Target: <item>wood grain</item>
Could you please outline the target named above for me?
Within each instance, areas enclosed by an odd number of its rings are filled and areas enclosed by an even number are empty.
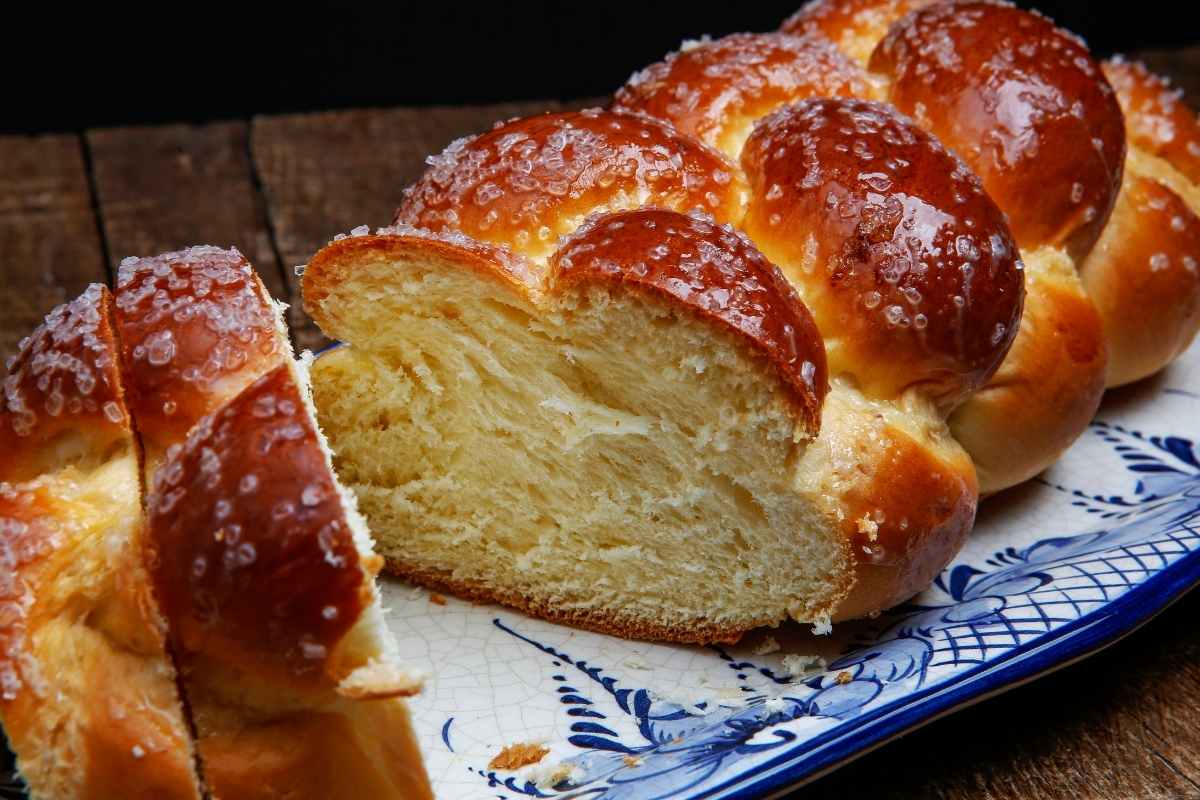
[[[255,118],[251,146],[290,289],[291,319],[300,346],[316,349],[329,343],[303,312],[294,267],[304,263],[336,234],[364,224],[376,227],[389,224],[402,190],[424,170],[426,156],[439,152],[454,139],[488,129],[496,121],[559,107],[552,101],[466,107],[344,111]]]
[[[92,205],[82,143],[77,135],[54,135],[37,137],[0,137],[0,287],[0,364],[15,352],[17,343],[33,329],[51,308],[78,295],[90,282],[107,282],[104,251]]]
[[[145,256],[199,244],[237,247],[251,260],[274,296],[286,299],[286,288],[271,236],[264,204],[257,188],[249,152],[249,124],[235,121],[193,126],[136,127],[90,131],[85,136],[90,151],[101,222],[114,265],[127,255]]]

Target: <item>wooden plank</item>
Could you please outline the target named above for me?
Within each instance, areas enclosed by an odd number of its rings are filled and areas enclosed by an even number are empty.
[[[426,156],[440,151],[455,138],[485,130],[495,121],[556,108],[559,104],[549,101],[469,107],[343,111],[256,118],[252,127],[252,154],[267,200],[268,210],[291,291],[292,321],[299,345],[316,349],[328,343],[303,312],[294,266],[301,264],[336,234],[365,223],[374,227],[389,224],[402,190],[422,172]]]
[[[82,143],[75,134],[32,137],[0,137],[0,287],[0,364],[15,352],[17,343],[35,327],[52,307],[76,296],[91,282],[107,282],[103,246],[93,213]]]
[[[150,255],[198,244],[236,247],[251,260],[274,297],[286,299],[286,289],[268,225],[264,204],[255,182],[249,155],[247,122],[235,121],[192,126],[134,127],[86,132],[103,229],[114,264],[127,255]]]

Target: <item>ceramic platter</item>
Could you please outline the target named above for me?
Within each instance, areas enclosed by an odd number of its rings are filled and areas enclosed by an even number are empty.
[[[539,797],[620,800],[769,797],[780,794],[933,718],[1083,657],[1137,628],[1200,579],[1200,347],[1188,356],[1151,381],[1108,395],[1098,418],[1062,461],[1036,481],[983,503],[975,534],[934,586],[906,606],[871,621],[836,626],[832,635],[818,636],[796,625],[751,634],[737,647],[689,647],[625,641],[542,622],[507,609],[446,599],[392,580],[385,587],[389,619],[404,652],[433,676],[411,706],[438,799]],[[510,772],[488,766],[501,749],[518,743],[548,747],[540,762]]]

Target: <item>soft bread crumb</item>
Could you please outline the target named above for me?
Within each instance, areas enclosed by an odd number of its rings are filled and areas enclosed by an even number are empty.
[[[832,607],[848,566],[842,536],[828,527],[822,501],[796,489],[796,419],[776,377],[720,329],[641,295],[597,288],[559,294],[551,307],[525,301],[504,286],[433,258],[368,266],[338,288],[336,303],[356,330],[344,332],[351,345],[326,354],[314,366],[321,421],[336,447],[339,475],[355,490],[392,569],[476,596],[526,606],[546,616],[569,606],[571,620],[592,627],[702,641],[782,621],[792,614],[809,622]],[[704,358],[704,381],[679,363],[684,354]],[[680,569],[660,569],[683,552],[689,553]],[[689,577],[697,567],[712,575],[698,585]],[[430,375],[446,392],[436,394],[422,375]]]
[[[781,647],[776,639],[772,636],[767,636],[753,649],[752,653],[759,656],[771,654],[779,651]]]
[[[819,636],[832,634],[832,622],[828,614],[816,619],[813,624],[812,633]]]
[[[846,684],[852,681],[852,675],[846,671],[842,671],[837,674],[836,679],[837,684],[842,685]]]
[[[623,759],[624,766],[633,767],[641,766],[643,760],[637,756],[627,755]]]
[[[789,654],[783,657],[782,662],[785,674],[790,677],[796,677],[806,674],[825,670],[826,666],[825,660],[819,656],[811,655]]]
[[[364,666],[357,668],[342,680],[337,689],[340,695],[353,699],[380,699],[392,697],[413,696],[420,692],[425,676],[415,671],[401,669],[391,664],[381,661],[374,661]]]
[[[538,763],[543,757],[549,753],[549,748],[541,744],[525,743],[517,743],[506,747],[490,760],[488,765],[489,769],[514,770],[530,765]]]

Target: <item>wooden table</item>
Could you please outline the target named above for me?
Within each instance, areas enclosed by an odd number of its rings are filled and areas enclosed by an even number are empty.
[[[302,312],[294,269],[334,235],[361,224],[386,225],[404,187],[422,171],[425,157],[460,136],[484,129],[496,120],[563,106],[556,102],[526,102],[490,106],[340,111],[174,126],[110,129],[32,137],[0,138],[0,361],[52,306],[76,296],[90,281],[111,282],[121,258],[205,243],[238,247],[255,264],[272,292],[293,305],[289,321],[298,347],[318,348],[324,339]],[[984,798],[991,800],[1026,798],[1200,798],[1200,624],[1200,592],[1196,592],[1114,647],[1090,659],[910,734],[797,792],[795,798]],[[1151,66],[1174,77],[1200,108],[1200,46],[1174,52],[1140,54]]]

